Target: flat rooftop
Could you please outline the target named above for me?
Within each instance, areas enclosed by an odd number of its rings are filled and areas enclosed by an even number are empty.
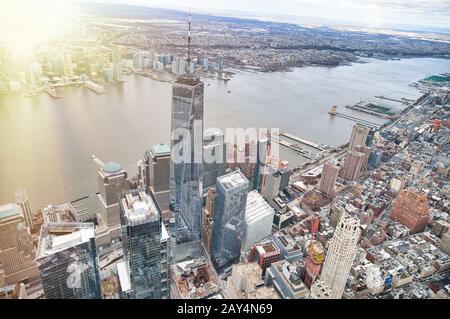
[[[0,219],[11,217],[17,215],[19,215],[19,209],[17,205],[13,203],[8,204],[2,205],[0,207]]]
[[[161,144],[157,144],[152,147],[152,153],[155,155],[159,156],[166,155],[170,155],[171,151],[169,146],[167,144],[159,143]]]
[[[268,215],[274,215],[274,210],[260,194],[257,190],[252,190],[254,191],[249,192],[247,196],[247,200],[245,213],[245,217],[246,223],[250,223],[259,219],[263,218]]]
[[[153,200],[148,194],[143,191],[139,191],[138,193],[134,192],[130,192],[126,194],[121,200],[122,207],[124,211],[124,216],[131,225],[135,225],[155,221],[159,219],[159,212],[156,205]]]
[[[74,208],[71,203],[64,203],[57,205],[49,205],[41,210],[45,221],[46,222],[78,222],[78,217]]]
[[[37,259],[43,258],[64,250],[74,247],[86,242],[95,237],[94,228],[94,223],[73,223],[47,223],[42,226],[39,241],[37,255]]]
[[[263,254],[275,252],[280,250],[278,248],[273,242],[268,242],[270,243],[258,244],[256,247],[257,250],[259,254]]]
[[[224,186],[225,189],[232,189],[243,185],[248,184],[248,180],[246,178],[241,172],[240,170],[237,170],[217,178],[217,181]]]
[[[284,229],[283,229],[273,234],[273,239],[278,239],[281,244],[284,247],[279,247],[280,249],[283,248],[288,251],[291,251],[300,249],[296,242],[288,232]]]
[[[117,264],[117,268],[120,286],[122,291],[125,292],[131,291],[131,284],[129,270],[128,266],[127,261],[123,261],[118,263]]]

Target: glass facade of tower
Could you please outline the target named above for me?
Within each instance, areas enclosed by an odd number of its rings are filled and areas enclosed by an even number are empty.
[[[177,242],[182,243],[200,239],[200,232],[201,227],[200,223],[202,204],[202,197],[203,183],[202,179],[203,173],[202,153],[203,147],[203,114],[204,84],[199,79],[192,75],[181,75],[173,86],[172,115],[171,119],[172,143],[172,147],[173,153],[172,157],[171,182],[171,201],[172,209],[175,213]]]
[[[236,171],[222,176],[217,179],[216,190],[217,194],[215,206],[213,230],[212,251],[212,261],[216,269],[220,271],[239,259],[244,234],[245,214],[246,205],[249,182],[240,171]]]
[[[131,297],[137,299],[168,299],[170,295],[169,237],[162,223],[159,208],[154,197],[148,195],[142,191],[134,191],[124,195],[121,200],[122,222],[122,230],[124,257],[128,264],[132,291]]]
[[[42,226],[38,250],[37,262],[44,293],[46,299],[101,299],[101,291],[93,223],[49,223]]]
[[[219,130],[212,130],[205,132],[203,140],[204,145],[203,148],[204,155],[203,170],[203,185],[204,191],[205,193],[210,186],[215,186],[217,178],[225,173],[226,169],[226,144],[224,140],[224,134]]]

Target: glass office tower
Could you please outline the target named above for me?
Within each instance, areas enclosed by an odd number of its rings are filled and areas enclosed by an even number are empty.
[[[44,293],[46,299],[101,299],[101,295],[100,280],[98,268],[98,261],[95,242],[94,225],[91,223],[68,222],[70,223],[47,223],[42,226],[40,236],[37,255],[37,262]]]
[[[171,200],[172,210],[175,214],[177,243],[189,242],[200,239],[200,223],[202,204],[203,176],[203,161],[202,157],[203,143],[203,113],[204,85],[197,76],[190,74],[186,74],[179,77],[173,86],[173,91],[171,125],[172,136],[171,191]]]
[[[216,199],[214,215],[212,251],[212,261],[218,273],[234,262],[239,260],[244,231],[245,215],[248,188],[249,182],[241,172],[238,170],[222,176],[217,179],[216,190],[217,194]]]
[[[130,283],[131,291],[130,298],[141,299],[167,299],[170,295],[169,237],[167,232],[161,219],[160,210],[152,193],[149,196],[144,190],[136,190],[124,194],[121,198],[122,232],[123,241],[124,259],[126,263],[127,275]]]

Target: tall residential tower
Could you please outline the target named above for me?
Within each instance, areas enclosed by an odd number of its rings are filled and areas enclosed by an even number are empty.
[[[331,294],[326,294],[327,298],[337,299],[341,299],[354,260],[356,255],[358,246],[357,245],[361,231],[359,221],[349,215],[345,215],[341,217],[334,234],[329,244],[322,272],[320,276],[320,281],[314,283],[311,292],[329,289]],[[318,284],[323,285],[327,289],[317,289]],[[311,296],[314,298],[318,296]]]
[[[319,189],[320,191],[330,197],[333,197],[335,193],[335,185],[340,169],[339,167],[335,165],[331,162],[326,162],[323,166],[322,175],[320,180]]]
[[[371,128],[358,123],[353,126],[353,128],[349,143],[349,151],[353,150],[355,146],[360,145],[365,146],[363,145],[367,145],[367,141],[370,131],[371,133]]]

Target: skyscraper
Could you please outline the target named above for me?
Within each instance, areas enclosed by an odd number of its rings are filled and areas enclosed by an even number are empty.
[[[210,187],[208,190],[208,192],[206,198],[206,202],[205,209],[210,213],[212,218],[214,217],[215,204],[216,196],[216,191],[214,187]]]
[[[63,62],[64,72],[65,77],[70,78],[74,76],[74,74],[72,62],[72,58],[70,53],[66,53],[63,58]]]
[[[334,189],[335,185],[340,169],[340,168],[336,166],[332,163],[330,162],[326,162],[323,166],[322,175],[320,180],[319,189],[320,191],[330,197],[333,197],[335,193]]]
[[[358,123],[353,126],[353,128],[349,143],[349,151],[352,151],[356,145],[367,145],[367,139],[372,128],[365,126],[362,125]]]
[[[400,192],[396,198],[393,205],[390,217],[393,219],[398,221],[410,229],[411,233],[416,233],[424,230],[428,224],[429,216],[429,207],[426,193],[422,193],[414,189],[407,189]]]
[[[15,204],[0,205],[0,288],[7,285],[12,285],[21,282],[31,283],[39,280],[39,275],[37,269],[35,260],[36,252],[33,245],[32,239],[25,221],[20,212],[20,208]]]
[[[262,176],[264,172],[264,168],[268,160],[267,155],[266,153],[269,141],[268,138],[263,138],[259,140],[258,140],[257,144],[256,157],[256,163],[253,176],[253,189],[260,191],[261,191],[261,186]]]
[[[16,199],[17,204],[19,205],[22,211],[24,218],[29,229],[32,231],[34,227],[33,222],[31,209],[29,203],[27,196],[26,191],[22,189],[18,189],[15,193]]]
[[[239,259],[244,232],[245,215],[248,186],[249,182],[241,172],[237,170],[218,178],[216,188],[217,193],[214,217],[212,248],[212,261],[216,269],[220,271]]]
[[[362,168],[364,164],[365,158],[366,157],[364,153],[362,153],[354,151],[348,151],[345,159],[345,163],[343,168],[341,171],[341,176],[345,179],[350,180],[352,181],[358,179],[361,174]]]
[[[348,215],[341,216],[341,218],[333,236],[329,244],[320,279],[314,283],[312,287],[317,286],[311,289],[312,294],[320,290],[326,291],[326,289],[318,289],[317,285],[321,284],[330,289],[331,293],[329,297],[335,299],[340,299],[344,291],[351,267],[356,255],[358,246],[357,245],[361,231],[359,221],[356,219]]]
[[[97,216],[99,227],[95,229],[96,235],[96,243],[98,247],[100,256],[120,247],[121,234],[120,229],[120,209],[119,200],[122,193],[123,192],[128,190],[130,186],[127,177],[127,172],[117,163],[113,162],[109,162],[105,164],[99,159],[93,156],[93,160],[99,165],[98,174],[98,184],[99,192],[97,196],[100,202],[100,214]]]
[[[121,199],[122,231],[124,258],[125,263],[128,274],[124,274],[129,278],[130,286],[132,291],[131,296],[137,299],[167,299],[170,295],[169,285],[170,281],[169,244],[169,236],[162,222],[159,209],[154,198],[153,194],[149,195],[142,190],[135,190],[124,194]]]
[[[243,244],[243,249],[249,248],[254,244],[260,241],[271,234],[274,215],[274,210],[256,190],[254,190],[248,193],[245,214],[245,224]]]
[[[200,226],[203,192],[203,161],[202,157],[203,143],[203,113],[204,85],[198,76],[190,72],[190,21],[189,23],[188,50],[188,73],[179,76],[173,86],[171,118],[171,138],[173,154],[172,159],[171,188],[171,200],[176,221],[176,237],[178,243],[200,240]]]
[[[354,151],[365,154],[364,155],[364,160],[361,169],[362,171],[366,171],[368,168],[368,163],[372,150],[371,148],[365,145],[357,145],[355,146],[354,147]]]
[[[225,172],[226,166],[226,162],[225,157],[226,157],[224,137],[223,133],[219,130],[210,130],[205,132],[203,140],[203,152],[204,156],[203,167],[203,186],[205,189],[216,184],[217,177],[222,176]]]
[[[207,193],[206,198],[206,204],[204,209],[202,209],[202,215],[201,226],[202,224],[201,233],[201,238],[204,249],[209,255],[211,252],[212,230],[212,223],[214,216],[215,202],[216,196],[216,192],[214,187],[210,187]]]
[[[265,182],[263,186],[261,186],[261,193],[262,195],[272,207],[278,208],[278,204],[273,199],[278,196],[279,192],[283,190],[288,186],[290,175],[290,170],[285,167],[281,168],[275,167],[269,164],[268,163],[265,178]]]
[[[114,162],[109,162],[105,164],[93,155],[93,160],[99,165],[98,176],[98,184],[99,192],[98,196],[102,205],[100,214],[103,222],[109,227],[120,224],[120,218],[119,199],[122,192],[129,189],[129,185],[127,179],[127,174],[119,164]]]
[[[36,258],[41,279],[44,293],[46,299],[101,299],[100,277],[98,267],[98,260],[95,242],[94,225],[91,223],[83,223],[72,222],[68,223],[47,223],[42,226],[41,230]]]
[[[145,189],[147,193],[152,192],[155,196],[157,202],[161,210],[162,218],[166,220],[169,209],[170,185],[170,167],[171,159],[170,148],[168,145],[160,143],[153,146],[150,151],[146,151],[142,159],[138,163],[139,170],[138,179],[139,187]]]
[[[114,48],[112,53],[113,73],[113,77],[114,81],[120,82],[123,81],[123,70],[122,57],[118,48]]]

